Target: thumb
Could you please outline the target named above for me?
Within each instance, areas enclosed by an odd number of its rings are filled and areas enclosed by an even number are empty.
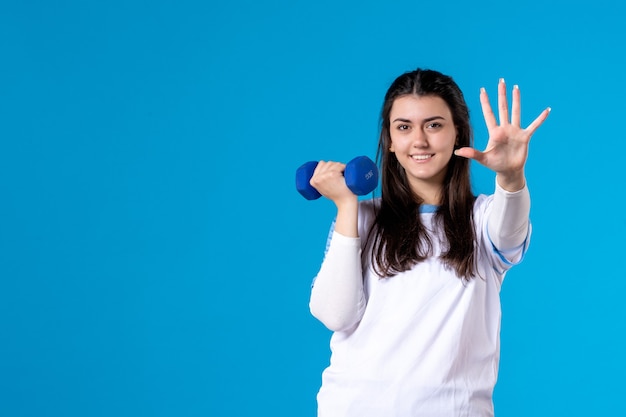
[[[482,152],[470,147],[461,147],[463,148],[456,149],[454,152],[455,155],[458,156],[479,161],[481,160],[483,155]]]

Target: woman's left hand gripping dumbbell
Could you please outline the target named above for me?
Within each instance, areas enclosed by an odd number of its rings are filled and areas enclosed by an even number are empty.
[[[357,201],[358,197],[348,188],[344,174],[346,168],[346,164],[330,161],[319,161],[310,180],[310,184],[321,194],[325,197],[333,201],[336,205],[340,204],[344,201],[351,204]]]

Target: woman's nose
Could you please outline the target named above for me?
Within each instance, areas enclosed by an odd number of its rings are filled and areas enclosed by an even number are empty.
[[[419,148],[423,148],[428,146],[428,139],[426,133],[421,130],[417,130],[417,128],[414,132],[413,143],[413,147]]]

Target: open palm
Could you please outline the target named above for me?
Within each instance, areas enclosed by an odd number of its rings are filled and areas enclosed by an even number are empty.
[[[489,136],[488,142],[484,152],[470,147],[461,148],[456,151],[456,155],[472,159],[507,178],[523,178],[523,172],[528,153],[528,146],[532,135],[545,120],[550,112],[550,108],[545,109],[527,128],[521,128],[521,100],[519,88],[514,85],[510,121],[508,108],[505,82],[502,78],[498,85],[498,101],[499,125],[492,109],[485,89],[481,87],[480,96],[480,101]]]

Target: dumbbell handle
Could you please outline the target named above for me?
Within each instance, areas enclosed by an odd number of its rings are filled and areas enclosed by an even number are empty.
[[[344,175],[347,187],[356,195],[364,195],[369,193],[375,189],[378,183],[378,170],[376,165],[371,159],[366,156],[360,156],[353,159],[346,164]],[[296,188],[301,195],[308,200],[313,200],[322,196],[310,183],[314,171],[318,163],[317,161],[309,161],[299,167],[296,171]]]

